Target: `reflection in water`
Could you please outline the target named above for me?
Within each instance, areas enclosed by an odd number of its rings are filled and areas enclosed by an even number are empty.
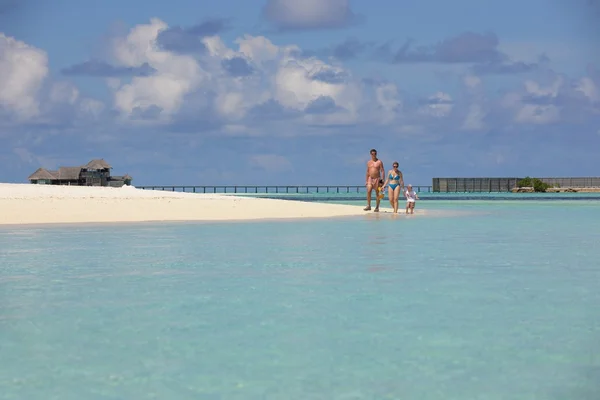
[[[364,257],[366,270],[371,273],[380,273],[386,271],[397,269],[404,255],[404,245],[403,240],[406,228],[401,221],[389,220],[386,216],[385,220],[378,221],[368,226],[369,231],[365,233],[366,242],[364,248]]]

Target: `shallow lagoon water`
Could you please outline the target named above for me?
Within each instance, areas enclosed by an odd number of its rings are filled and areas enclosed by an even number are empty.
[[[394,218],[388,214],[345,219],[214,224],[158,224],[0,229],[0,399],[346,399],[600,399],[600,201],[427,201],[417,205],[431,214]]]

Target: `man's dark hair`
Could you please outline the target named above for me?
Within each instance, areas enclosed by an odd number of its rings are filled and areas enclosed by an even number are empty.
[[[376,154],[377,152],[377,150],[375,149],[371,149],[370,152],[371,153],[375,152]]]

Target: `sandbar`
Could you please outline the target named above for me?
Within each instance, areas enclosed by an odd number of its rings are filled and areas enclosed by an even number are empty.
[[[143,190],[128,186],[120,188],[21,184],[0,183],[0,225],[74,224],[89,223],[156,222],[166,221],[235,221],[273,219],[327,218],[364,215],[363,206],[345,205],[270,199],[224,194],[207,194],[172,192],[157,190]]]

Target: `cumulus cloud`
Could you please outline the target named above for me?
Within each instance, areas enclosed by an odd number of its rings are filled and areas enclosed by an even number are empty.
[[[99,101],[81,96],[78,88],[69,82],[57,80],[50,76],[48,65],[48,57],[45,51],[34,47],[7,35],[0,33],[0,116],[0,123],[23,123],[32,126],[36,125],[51,126],[58,124],[62,126],[76,123],[82,119],[97,119],[104,110],[104,105]]]
[[[278,28],[284,30],[316,29],[337,28],[344,27],[359,21],[360,19],[351,9],[349,0],[306,0],[302,1],[290,0],[268,0],[263,9],[263,13],[264,17]]]
[[[422,101],[423,105],[419,110],[423,114],[437,118],[449,116],[454,106],[454,102],[451,96],[447,93],[442,92],[438,92],[426,98],[426,100]]]
[[[212,20],[191,28],[171,27],[157,17],[147,23],[138,25],[113,40],[109,62],[95,59],[64,69],[63,76],[90,75],[104,78],[112,95],[112,104],[108,106],[97,100],[82,97],[77,87],[67,81],[59,81],[49,76],[45,52],[3,35],[0,40],[0,106],[18,117],[50,121],[58,115],[65,121],[85,118],[122,123],[128,130],[136,126],[151,127],[181,134],[202,132],[226,135],[300,135],[325,131],[326,126],[346,132],[349,126],[383,127],[400,135],[421,135],[440,130],[467,131],[484,130],[495,124],[550,124],[566,121],[581,121],[599,110],[599,75],[591,68],[587,76],[574,81],[556,73],[549,81],[527,80],[522,87],[505,93],[499,98],[486,97],[481,74],[470,73],[464,76],[462,90],[454,93],[433,90],[428,97],[403,93],[397,83],[385,80],[361,79],[337,60],[308,54],[296,45],[277,45],[264,36],[242,35],[229,46],[217,34],[226,28],[224,23]],[[429,48],[407,48],[399,53],[404,62],[474,63],[481,66],[488,62],[506,65],[507,57],[497,50],[497,38],[491,34],[446,41]],[[166,32],[173,33],[169,47],[160,41]],[[187,51],[198,45],[203,49],[199,52]],[[194,46],[186,44],[193,35]]]
[[[26,119],[37,116],[40,112],[39,107],[38,94],[43,83],[48,74],[48,58],[44,51],[28,45],[4,34],[0,33],[0,107],[12,112],[19,118]]]
[[[307,124],[320,124],[334,122],[338,124],[353,123],[360,119],[359,111],[364,102],[361,84],[344,67],[325,62],[316,57],[304,56],[296,45],[277,46],[264,36],[245,35],[235,40],[236,48],[230,48],[216,35],[197,37],[205,51],[201,54],[190,54],[180,51],[167,50],[159,39],[163,33],[173,29],[161,20],[154,18],[149,23],[136,26],[124,36],[115,39],[112,54],[114,65],[96,74],[113,77],[119,73],[133,75],[130,80],[110,79],[110,87],[114,94],[114,107],[125,121],[150,120],[163,123],[172,123],[184,115],[208,118],[223,125],[255,122],[257,112],[273,105],[288,111],[282,114],[292,118],[297,118]],[[149,72],[142,74],[132,72],[141,70]],[[105,67],[105,63],[96,63]]]
[[[545,125],[559,122],[566,123],[582,123],[595,116],[600,114],[598,83],[591,77],[582,77],[578,79],[570,79],[562,74],[550,73],[544,84],[533,80],[526,80],[523,84],[521,90],[512,91],[505,94],[500,101],[501,107],[512,112],[513,121],[519,123]]]
[[[463,77],[463,86],[466,92],[467,102],[465,115],[461,127],[461,129],[468,131],[478,131],[486,128],[485,119],[487,115],[487,111],[485,102],[485,98],[482,81],[480,77],[473,75],[467,75]]]

